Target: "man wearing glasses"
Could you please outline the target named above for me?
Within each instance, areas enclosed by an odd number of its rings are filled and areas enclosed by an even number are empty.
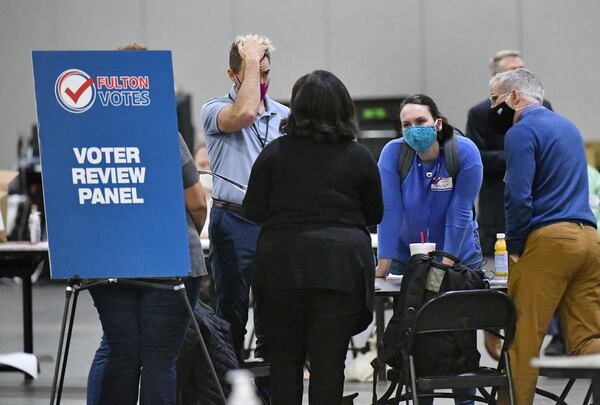
[[[574,355],[600,353],[600,237],[596,231],[596,220],[590,208],[585,152],[581,134],[572,122],[542,106],[544,91],[540,80],[526,69],[517,69],[495,75],[490,82],[490,99],[493,103],[488,113],[488,123],[498,134],[505,134],[506,174],[505,199],[507,246],[510,258],[509,269],[508,295],[513,299],[517,312],[516,336],[510,350],[510,357],[517,405],[532,405],[537,378],[537,370],[529,365],[531,358],[538,356],[545,332],[555,311],[558,315],[564,334],[567,353]],[[502,391],[498,404],[508,404],[507,392]]]
[[[506,166],[504,151],[504,136],[495,132],[489,127],[487,119],[489,108],[497,101],[487,98],[469,109],[466,130],[466,134],[476,145],[480,151],[484,172],[483,180],[479,195],[478,212],[479,235],[482,252],[484,256],[493,257],[497,233],[505,233],[504,202],[504,178]],[[507,71],[525,67],[521,53],[517,51],[507,50],[501,50],[494,55],[489,62],[489,66],[492,76]],[[499,359],[502,341],[491,334],[485,333],[485,346],[488,352],[493,358]],[[557,336],[553,341],[554,345],[561,346],[562,342],[559,338],[558,326],[554,325],[555,330],[550,333]],[[550,103],[544,99],[543,104],[548,110],[552,110]],[[558,348],[554,351],[561,352]]]
[[[469,110],[466,128],[466,135],[476,144],[480,151],[484,170],[484,177],[479,196],[478,219],[481,248],[484,256],[493,256],[496,233],[504,233],[505,229],[504,210],[504,184],[503,180],[506,167],[504,153],[504,137],[496,133],[488,126],[487,117],[491,105],[490,100],[486,98]],[[520,53],[516,51],[504,50],[496,53],[492,58],[489,64],[492,76],[507,71],[525,67]],[[545,99],[543,105],[552,111],[550,103]]]

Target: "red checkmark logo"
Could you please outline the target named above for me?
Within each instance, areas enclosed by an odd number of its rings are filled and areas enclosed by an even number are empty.
[[[93,84],[94,80],[91,77],[88,79],[74,92],[69,88],[64,89],[65,94],[69,96],[74,103],[77,103],[78,100],[85,91]]]

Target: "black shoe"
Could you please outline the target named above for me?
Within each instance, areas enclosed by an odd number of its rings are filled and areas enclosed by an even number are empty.
[[[561,337],[556,335],[555,334],[550,342],[546,347],[543,353],[547,356],[558,356],[565,355],[565,348],[564,343]]]

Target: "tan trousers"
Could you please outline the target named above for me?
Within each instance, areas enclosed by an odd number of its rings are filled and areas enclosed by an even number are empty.
[[[539,356],[542,342],[554,312],[557,311],[565,340],[567,353],[574,354],[600,353],[600,237],[594,228],[574,223],[562,222],[535,230],[528,237],[523,254],[517,263],[511,262],[509,270],[508,293],[513,300],[517,310],[517,319],[515,340],[509,351],[517,405],[532,405],[538,374],[538,370],[529,366],[531,358]],[[507,404],[505,392],[499,402]]]

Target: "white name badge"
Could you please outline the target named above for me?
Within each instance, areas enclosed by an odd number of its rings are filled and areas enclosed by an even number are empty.
[[[452,177],[446,177],[448,178],[439,177],[441,178],[434,179],[431,184],[431,190],[434,191],[449,191],[453,189],[453,181]]]

